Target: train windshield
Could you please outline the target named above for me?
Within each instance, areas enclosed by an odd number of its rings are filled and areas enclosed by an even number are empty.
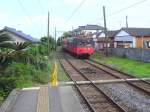
[[[81,46],[86,46],[84,45],[88,46],[91,46],[92,42],[92,40],[90,39],[77,39],[75,42],[76,45]]]

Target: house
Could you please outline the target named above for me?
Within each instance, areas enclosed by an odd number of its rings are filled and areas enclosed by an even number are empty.
[[[94,35],[92,36],[96,37],[97,40],[96,45],[97,46],[95,46],[97,50],[102,50],[107,47],[114,47],[114,38],[115,34],[119,31],[117,30],[108,30],[105,32],[103,31],[99,33],[97,33]]]
[[[8,34],[8,36],[9,34],[11,38],[12,36],[12,41],[17,43],[18,41],[20,43],[28,41],[28,42],[37,43],[39,42],[39,40],[34,38],[31,36],[26,34],[21,31],[17,31],[16,29],[5,26],[0,32],[3,32]]]
[[[127,48],[140,48],[144,47],[145,48],[150,48],[150,28],[121,28],[119,32],[115,35],[114,39],[115,43],[114,42],[115,49],[116,47]]]
[[[97,25],[88,25],[84,26],[80,26],[76,29],[73,30],[74,34],[74,36],[83,36],[87,37],[90,36],[91,37],[93,33],[97,33],[103,31],[104,29],[104,27]]]

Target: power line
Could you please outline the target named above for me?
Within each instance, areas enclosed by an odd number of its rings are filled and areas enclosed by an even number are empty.
[[[33,22],[31,17],[29,15],[27,11],[26,12],[26,8],[25,8],[20,0],[17,0],[22,9],[22,10],[26,15],[32,24],[32,22]]]
[[[118,10],[108,15],[106,15],[106,17],[110,17],[117,14],[122,12],[123,11],[136,6],[137,5],[138,5],[148,0],[143,0],[138,2],[137,2],[128,6]],[[104,18],[102,17],[100,18],[99,18],[90,22],[90,23],[95,22],[99,20],[102,20]]]
[[[38,3],[41,10],[41,13],[44,13],[44,9],[40,0],[37,0]]]
[[[22,0],[17,0],[19,4],[22,9],[22,10],[25,14],[29,21],[33,24],[33,21],[26,9],[21,1]],[[37,28],[37,32],[40,32],[39,28],[38,30]],[[32,31],[33,31],[33,30],[32,29]],[[34,29],[34,31],[35,31],[35,30]]]
[[[66,20],[65,24],[66,23],[69,21],[70,21],[70,20],[74,15],[81,7],[85,2],[87,0],[82,0],[81,2],[76,9],[72,12],[71,16],[68,16],[70,17]]]
[[[43,26],[44,20],[45,22],[44,18],[43,13],[44,15],[44,9],[41,1],[39,0],[37,0],[37,4],[38,4],[41,11],[41,19],[40,17],[41,22],[40,25],[41,23],[40,28],[41,26],[41,31],[44,32]]]
[[[148,0],[143,0],[138,2],[137,2],[126,7],[112,13],[106,16],[109,17],[115,15],[123,11],[136,6]]]

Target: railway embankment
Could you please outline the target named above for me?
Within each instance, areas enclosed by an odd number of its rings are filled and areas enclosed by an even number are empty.
[[[100,63],[106,64],[121,71],[125,72],[132,75],[136,77],[150,77],[150,72],[149,67],[150,69],[150,63],[146,63],[139,61],[133,60],[123,57],[111,56],[105,57],[102,53],[98,52],[95,52],[91,57],[91,59],[96,61]]]

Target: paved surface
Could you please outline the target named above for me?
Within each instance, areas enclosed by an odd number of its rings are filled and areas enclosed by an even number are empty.
[[[62,110],[60,96],[58,89],[58,87],[49,87],[49,104],[50,112],[64,112]]]
[[[74,92],[71,86],[61,86],[59,87],[49,87],[49,92],[50,102],[49,100],[50,104],[50,112],[84,112],[77,97]]]
[[[37,102],[38,90],[22,90],[21,93],[17,99],[16,103],[12,109],[12,111],[10,112],[36,112],[36,106]]]
[[[32,89],[30,88],[22,90],[21,91],[20,95],[19,95],[15,104],[10,112],[84,112],[76,95],[71,86],[62,86],[56,87],[44,86],[39,87],[41,88],[36,89]]]
[[[48,88],[47,86],[41,86],[39,90],[38,95],[37,107],[37,111],[35,112],[49,112],[49,101]]]

